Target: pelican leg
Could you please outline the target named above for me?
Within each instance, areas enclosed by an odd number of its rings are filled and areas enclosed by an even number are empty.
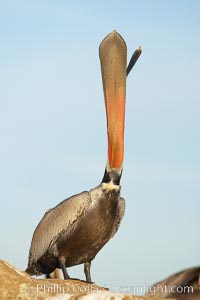
[[[62,270],[64,279],[70,279],[70,277],[68,273],[67,272],[66,266],[65,263],[66,259],[63,257],[59,257],[59,265]]]
[[[86,281],[90,283],[92,283],[91,278],[90,267],[91,269],[91,262],[87,262],[85,263],[84,264],[84,272],[86,277]]]

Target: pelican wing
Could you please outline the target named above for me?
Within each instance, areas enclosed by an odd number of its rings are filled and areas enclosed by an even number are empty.
[[[91,198],[88,192],[83,192],[73,196],[63,201],[54,208],[47,211],[36,228],[32,239],[31,246],[29,254],[29,263],[35,262],[56,242],[62,232],[70,231],[71,226],[77,222],[79,218],[83,215],[88,208],[91,202]]]

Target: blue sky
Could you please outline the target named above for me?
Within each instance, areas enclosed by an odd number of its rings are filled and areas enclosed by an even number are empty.
[[[76,1],[0,1],[0,131],[1,141],[0,154],[1,210],[0,225],[2,229],[1,236],[0,258],[4,259],[21,269],[25,269],[33,231],[46,210],[71,195],[95,187],[102,178],[106,162],[107,146],[105,113],[98,50],[101,40],[110,32],[115,29],[124,37],[128,47],[128,59],[137,47],[141,45],[143,50],[142,56],[127,80],[127,94],[124,168],[122,182],[122,194],[125,198],[127,206],[125,216],[119,231],[112,241],[103,248],[93,263],[92,272],[93,280],[98,284],[130,286],[149,284],[161,279],[172,273],[194,265],[199,265],[200,191],[200,141],[199,137],[200,93],[199,77],[200,63],[200,1],[178,1],[171,1]],[[71,276],[83,277],[83,266],[68,269]]]

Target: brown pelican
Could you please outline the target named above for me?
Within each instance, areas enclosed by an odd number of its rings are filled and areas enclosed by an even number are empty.
[[[156,298],[167,298],[181,300],[200,300],[200,267],[192,267],[194,268],[187,269],[183,271],[176,273],[170,276],[164,280],[159,282],[152,286],[146,295],[147,297]]]
[[[91,282],[90,268],[91,262],[104,245],[112,238],[117,231],[123,217],[125,209],[125,200],[120,197],[120,180],[122,172],[122,167],[124,151],[124,130],[125,108],[126,82],[126,77],[141,54],[141,49],[137,49],[134,53],[126,70],[127,56],[127,51],[126,44],[122,37],[115,31],[104,38],[100,45],[99,50],[107,120],[108,150],[108,159],[104,175],[101,183],[95,188],[73,196],[65,200],[52,209],[46,212],[34,232],[29,253],[28,267],[25,271],[31,275],[49,274],[57,268],[61,268],[65,279],[70,278],[65,268],[84,263],[84,270],[87,282]]]

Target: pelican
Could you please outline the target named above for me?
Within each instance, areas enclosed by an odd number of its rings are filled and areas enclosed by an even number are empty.
[[[49,274],[57,268],[62,269],[64,279],[70,279],[66,268],[80,264],[84,264],[84,271],[87,282],[92,282],[90,272],[91,262],[102,248],[115,234],[119,227],[125,211],[125,201],[120,195],[120,180],[122,173],[122,168],[124,152],[124,132],[125,110],[126,84],[126,77],[136,62],[141,53],[141,47],[134,52],[127,69],[127,50],[126,43],[122,38],[115,30],[103,39],[99,47],[99,53],[107,120],[108,153],[108,157],[104,175],[101,183],[96,187],[90,190],[75,195],[63,201],[53,208],[47,211],[36,228],[33,235],[29,253],[28,265],[26,272],[32,275]]]
[[[167,298],[179,300],[199,300],[200,298],[200,267],[193,267],[174,274],[163,280],[153,285],[145,296],[153,298]]]

